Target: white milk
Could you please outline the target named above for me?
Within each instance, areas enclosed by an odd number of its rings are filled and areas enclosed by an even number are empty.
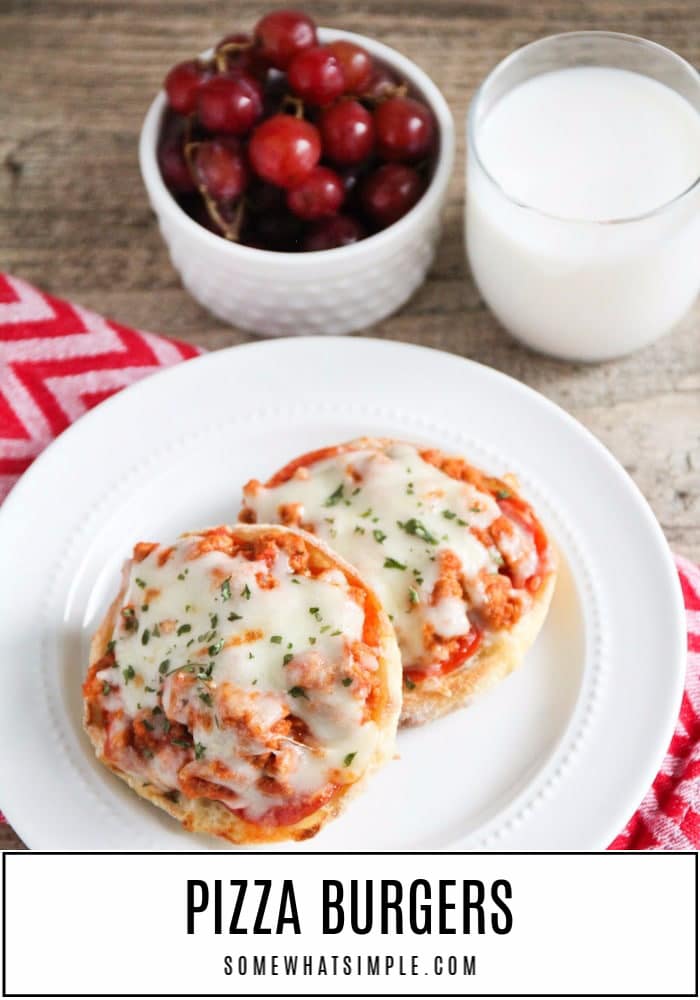
[[[488,178],[470,148],[468,183],[467,238],[472,271],[483,296],[502,323],[533,348],[562,357],[596,360],[620,355],[652,341],[673,326],[689,308],[700,288],[700,187],[671,204],[700,177],[700,115],[689,102],[667,86],[639,73],[599,65],[554,70],[533,77],[503,95],[476,125],[473,140]]]

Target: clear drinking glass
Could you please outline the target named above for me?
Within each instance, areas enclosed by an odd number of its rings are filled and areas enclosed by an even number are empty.
[[[661,82],[685,98],[700,116],[700,75],[686,61],[666,48],[634,36],[604,32],[578,32],[548,37],[514,52],[493,70],[474,96],[467,119],[468,153],[466,213],[466,243],[471,270],[481,294],[500,322],[516,337],[538,351],[569,359],[595,361],[622,355],[646,345],[671,329],[688,311],[700,290],[700,176],[667,202],[642,215],[591,222],[560,218],[515,201],[487,171],[479,154],[479,127],[499,99],[523,82],[542,73],[574,66],[602,66],[634,71]]]

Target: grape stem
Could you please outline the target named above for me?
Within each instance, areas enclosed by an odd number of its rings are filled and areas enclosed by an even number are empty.
[[[254,46],[254,41],[248,42],[229,42],[220,46],[216,49],[214,57],[218,73],[224,73],[228,68],[228,55],[234,53],[249,50]]]
[[[208,215],[226,239],[238,243],[240,239],[240,233],[242,228],[244,212],[244,200],[241,199],[236,207],[232,221],[228,222],[222,215],[218,204],[204,184],[198,180],[196,169],[196,157],[198,148],[203,144],[199,142],[187,142],[184,147],[185,157],[190,174],[199,191],[203,198]]]
[[[284,113],[290,113],[297,119],[303,119],[304,115],[304,103],[302,99],[290,94],[285,94],[280,105],[280,110]]]
[[[375,96],[366,94],[360,95],[359,99],[375,106],[393,98],[402,98],[408,96],[408,85],[404,82],[393,86],[387,87],[385,91],[378,96]]]

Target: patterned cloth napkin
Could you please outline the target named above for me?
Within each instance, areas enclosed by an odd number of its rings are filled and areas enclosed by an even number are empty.
[[[0,502],[40,451],[74,420],[111,394],[154,371],[200,354],[198,347],[129,328],[41,292],[24,281],[0,273]],[[700,849],[700,568],[679,557],[676,561],[685,599],[688,633],[688,670],[680,716],[662,768],[636,813],[610,847],[615,850],[668,849]]]

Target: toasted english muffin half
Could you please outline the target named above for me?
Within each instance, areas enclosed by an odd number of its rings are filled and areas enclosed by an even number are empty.
[[[421,724],[459,707],[509,673],[519,664],[545,621],[555,585],[556,559],[554,548],[513,476],[493,477],[460,458],[433,448],[380,438],[363,438],[303,455],[286,465],[265,484],[253,479],[244,487],[244,504],[239,517],[245,522],[276,522],[301,528],[323,539],[352,564],[378,595],[396,631],[403,664],[403,725]]]
[[[172,544],[138,543],[125,567],[122,586],[93,639],[89,669],[83,687],[85,727],[99,759],[135,791],[179,820],[187,830],[212,834],[241,845],[310,838],[339,812],[372,772],[393,755],[401,698],[401,664],[394,631],[377,597],[352,568],[318,539],[288,526],[235,525],[184,534]]]

